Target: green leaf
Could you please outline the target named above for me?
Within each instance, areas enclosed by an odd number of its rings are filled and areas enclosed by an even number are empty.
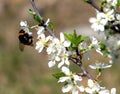
[[[99,43],[100,47],[101,51],[107,50],[106,49],[106,45],[102,42]]]
[[[77,38],[76,30],[75,29],[73,34],[74,38]]]
[[[52,22],[49,22],[49,26],[52,31],[54,31],[55,26],[54,25]]]
[[[87,36],[83,36],[85,37],[81,36],[81,42],[88,40],[89,37]]]
[[[87,3],[92,3],[92,1],[90,0],[82,0]]]
[[[120,0],[117,0],[117,6],[120,6]]]
[[[29,13],[33,16],[34,20],[40,23],[40,22],[43,20],[39,18],[35,12],[31,9],[29,9]]]
[[[84,0],[82,1],[88,2],[90,0]]]
[[[69,40],[71,43],[71,47],[69,47],[73,50],[75,50],[77,46],[76,43],[76,34],[75,33],[73,34],[64,34],[65,38]]]
[[[71,34],[64,34],[65,38],[68,39],[72,44],[74,42],[73,37],[73,35]]]
[[[110,53],[106,45],[102,42],[99,43],[101,51],[104,51],[103,57],[105,57],[106,58]]]
[[[34,15],[33,16],[34,20],[40,23],[42,21],[36,14]]]
[[[28,12],[33,15],[37,14],[31,9],[30,8]]]
[[[107,56],[111,53],[106,49],[103,55],[104,58],[109,57]]]
[[[100,2],[100,7],[105,7],[105,6],[107,2],[106,0],[102,0],[102,2]]]
[[[103,69],[99,68],[97,69],[100,74],[102,71],[102,70]]]
[[[77,39],[76,41],[77,37],[77,35],[75,31],[74,32],[73,34],[64,34],[65,38],[69,40],[72,44],[76,44]]]
[[[81,41],[81,35],[77,37],[76,38],[75,40],[77,41],[75,43],[77,47],[80,43]]]
[[[56,79],[60,79],[58,78],[62,77],[66,75],[62,72],[57,73],[53,74],[53,78],[54,76]]]
[[[101,51],[104,51],[103,57],[105,57],[106,58],[110,53],[106,45],[102,42],[99,43]]]
[[[81,42],[86,41],[84,40],[88,39],[88,37],[84,37],[80,35],[78,36],[77,37],[76,31],[75,29],[73,34],[64,34],[65,38],[69,40],[71,42],[71,46],[72,50],[75,50]]]

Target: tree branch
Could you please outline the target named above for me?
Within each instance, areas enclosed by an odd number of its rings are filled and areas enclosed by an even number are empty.
[[[36,6],[34,2],[34,0],[28,0],[30,1],[33,8],[38,17],[43,21],[41,22],[45,22],[39,12],[39,11]],[[54,37],[55,37],[54,32],[48,27],[50,26],[48,26],[44,23],[43,27],[44,25],[44,27],[50,34],[51,35]]]
[[[34,2],[34,0],[28,0],[30,1],[33,8],[38,17],[42,20],[43,20],[43,19],[40,14]]]
[[[92,76],[85,68],[82,63],[82,56],[83,55],[79,54],[78,48],[76,51],[76,55],[77,55],[75,58],[73,57],[68,58],[74,63],[79,66],[82,71],[82,73],[78,73],[78,75],[83,77],[84,76],[85,76],[90,79],[95,80],[96,80],[96,79],[92,77]]]
[[[70,60],[74,63],[78,65],[83,72],[82,75],[85,76],[86,76],[90,79],[95,80],[85,69],[83,65],[81,59],[82,61],[82,57],[81,54],[79,54],[78,48],[76,51],[77,53],[77,57],[75,58],[70,57]],[[32,6],[37,15],[42,21],[43,23],[44,21],[43,25],[46,30],[54,37],[55,37],[55,36],[52,30],[46,25],[45,26],[45,22],[41,16],[34,2],[34,0],[30,0]],[[87,2],[90,4],[94,7],[100,11],[101,11],[94,2],[92,2],[92,0],[91,1],[91,2]]]
[[[90,0],[86,1],[86,2],[96,9],[100,12],[102,12],[102,11],[98,6],[93,0]]]

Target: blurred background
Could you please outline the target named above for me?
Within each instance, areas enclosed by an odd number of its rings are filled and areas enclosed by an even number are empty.
[[[31,16],[28,12],[28,9],[32,8],[31,4],[30,4],[29,0],[0,0],[0,94],[62,94],[61,89],[62,85],[57,83],[57,81],[51,74],[55,73],[56,68],[50,69],[48,68],[47,61],[48,63],[48,58],[45,52],[42,52],[40,55],[34,48],[30,47],[25,47],[25,48],[24,52],[20,52],[19,48],[18,33],[20,29],[19,22],[22,20],[27,20],[30,25],[31,23],[31,25],[35,23]],[[35,2],[40,11],[42,16],[47,19],[48,18],[52,19],[51,20],[55,25],[55,30],[56,34],[59,34],[59,32],[72,32],[75,28],[77,31],[77,33],[84,35],[94,35],[98,37],[96,38],[100,38],[104,36],[98,35],[90,29],[90,25],[88,21],[89,17],[95,16],[95,12],[93,8],[89,5],[85,3],[81,0],[62,0],[64,1],[58,0],[35,0]],[[110,88],[115,87],[117,88],[117,94],[120,94],[120,75],[119,70],[120,72],[119,64],[115,63],[112,68],[104,70],[103,71],[105,72],[102,77],[103,84],[110,89]],[[97,53],[92,53],[93,59],[88,63],[92,63],[97,61],[97,59],[101,60],[103,61],[104,60],[95,54]],[[73,65],[73,71],[77,70],[75,65]],[[89,61],[85,61],[83,62],[87,62]],[[87,69],[89,70],[88,66]]]

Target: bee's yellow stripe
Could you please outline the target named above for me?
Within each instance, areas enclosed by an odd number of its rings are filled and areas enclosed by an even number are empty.
[[[19,36],[24,35],[24,33],[19,33]]]

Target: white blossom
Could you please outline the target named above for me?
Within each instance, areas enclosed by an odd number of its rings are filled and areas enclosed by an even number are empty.
[[[87,92],[89,94],[93,94],[97,93],[100,89],[100,85],[96,82],[92,81],[94,80],[88,79],[88,87],[85,88],[85,92]]]
[[[105,27],[109,21],[113,21],[115,18],[115,13],[114,9],[109,10],[105,8],[105,10],[104,8],[105,12],[98,12],[97,10],[96,18],[90,18],[89,20],[91,24],[92,22],[91,28],[95,30],[93,31],[104,31],[105,29]]]
[[[111,90],[111,94],[116,94],[116,88],[112,88]]]
[[[86,52],[82,55],[86,58],[88,59],[86,60],[90,60],[89,52],[88,54],[87,51],[88,49],[89,51],[89,47],[86,42],[83,42],[79,44],[79,49],[81,50],[85,50]]]
[[[66,86],[62,87],[62,92],[64,93],[69,92],[72,88],[73,86],[71,84],[67,84],[69,85],[64,85]]]
[[[89,94],[116,94],[116,90],[117,89],[113,88],[110,90],[106,89],[105,87],[101,87],[97,82],[90,79],[88,79],[88,87],[85,88],[85,92]]]
[[[26,32],[24,33],[29,33],[27,34],[32,35],[32,32],[29,31],[29,27],[27,23],[27,21],[21,21],[20,23],[21,29],[22,29]]]
[[[47,53],[49,56],[50,60],[54,61],[59,61],[58,68],[59,68],[63,65],[65,64],[68,65],[70,64],[68,58],[69,57],[69,53],[66,49],[66,47],[69,47],[70,46],[70,42],[65,40],[63,33],[60,33],[60,40],[57,38],[53,38],[51,42],[48,46],[47,49]],[[49,64],[50,66],[50,61]],[[57,56],[57,60],[56,59]]]
[[[101,13],[101,18],[103,19],[107,19],[107,21],[112,21],[116,18],[114,17],[115,11],[113,10],[114,9],[110,10],[104,13]]]
[[[42,33],[43,34],[45,32],[45,28],[43,26],[39,26],[37,30],[37,35],[38,35],[37,39],[39,39]]]
[[[97,52],[102,55],[104,54],[101,52],[100,46],[98,40],[94,37],[90,37],[91,43],[90,47],[89,45],[90,49],[92,46],[95,48],[96,52]]]
[[[102,63],[94,63],[96,64],[91,64],[88,66],[92,69],[102,69],[109,68],[113,65]]]
[[[54,66],[55,64],[55,60],[52,60],[48,62],[48,65],[50,68]]]
[[[79,45],[79,49],[81,50],[85,49],[89,49],[89,48],[86,42],[81,42]]]
[[[84,87],[82,86],[78,86],[78,84],[81,80],[82,82],[82,77],[81,77],[77,75],[72,73],[69,69],[70,68],[68,68],[64,66],[62,68],[62,72],[66,75],[64,76],[59,78],[58,82],[67,82],[67,84],[62,87],[62,92],[65,93],[71,91],[72,91],[72,94],[78,94],[78,91],[83,92],[84,92]]]
[[[116,94],[116,90],[117,89],[113,88],[110,90],[104,88],[102,89],[97,93],[102,94]]]
[[[101,15],[103,15],[103,13],[99,12],[97,12],[97,14],[96,18],[93,18],[93,17],[89,19],[89,22],[92,23],[91,28],[95,30],[93,31],[104,31],[106,29],[104,28],[107,23],[108,20],[107,19],[103,19]]]
[[[119,49],[120,47],[120,41],[119,39],[116,43],[116,49]]]
[[[119,0],[106,0],[108,4],[115,7],[117,5],[117,1]]]
[[[41,52],[46,45],[48,41],[52,38],[51,36],[45,37],[45,35],[43,34],[41,34],[40,37],[36,43],[36,45],[35,49],[38,50],[39,54]]]
[[[117,21],[118,19],[118,23],[120,23],[120,14],[116,13],[116,16],[115,14]]]
[[[65,56],[61,57],[61,61],[58,65],[58,67],[59,69],[62,65],[67,64],[65,65],[70,65],[69,59],[67,54],[62,54]],[[67,52],[66,51],[66,53],[67,53]]]
[[[20,26],[25,27],[29,26],[27,25],[27,21],[21,21],[20,24]]]
[[[41,35],[42,34],[45,32],[45,27],[44,26],[39,26],[37,29],[38,38],[37,36],[38,39]],[[44,25],[48,26],[50,21],[50,19],[47,19],[47,20]]]

